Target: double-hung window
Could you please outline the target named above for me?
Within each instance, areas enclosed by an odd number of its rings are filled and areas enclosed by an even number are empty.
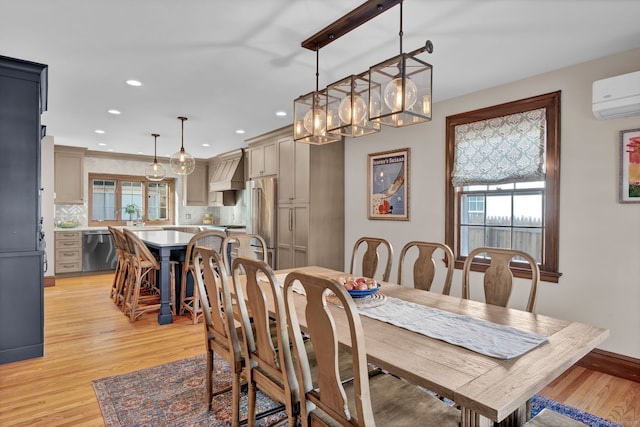
[[[445,241],[456,253],[456,267],[461,268],[467,254],[475,248],[485,246],[518,249],[530,254],[539,262],[542,280],[556,282],[560,275],[558,271],[558,244],[560,153],[559,111],[560,107],[560,92],[547,94],[447,117],[447,172]],[[525,277],[530,275],[529,269],[515,261],[516,276]],[[487,268],[487,260],[480,259],[471,266],[474,270],[481,271]]]

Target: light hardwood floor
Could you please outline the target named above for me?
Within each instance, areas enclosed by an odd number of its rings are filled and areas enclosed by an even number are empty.
[[[113,275],[98,275],[74,278],[58,279],[55,287],[45,288],[45,357],[0,366],[0,426],[103,426],[103,419],[91,384],[91,380],[154,366],[205,352],[202,323],[194,326],[186,316],[177,316],[173,324],[158,326],[156,313],[145,314],[132,325],[108,298]],[[640,384],[575,366],[543,391],[544,395],[630,427],[640,427]]]

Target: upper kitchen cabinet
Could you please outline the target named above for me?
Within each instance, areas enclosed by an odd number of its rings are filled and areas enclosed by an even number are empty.
[[[44,135],[40,114],[47,109],[47,65],[0,56],[0,158],[0,194],[2,198],[2,207],[0,211],[0,290],[0,364],[42,356],[44,349],[44,236],[42,232],[40,199],[41,195],[41,140]]]
[[[277,136],[274,140],[274,132],[266,135],[260,136],[246,141],[249,146],[247,150],[248,162],[248,178],[251,179],[278,174],[277,151]],[[275,133],[280,132],[275,130]]]
[[[183,189],[184,204],[188,206],[206,206],[208,203],[208,192],[207,188],[208,178],[208,164],[196,160],[196,166],[194,170],[191,174],[187,175],[184,181],[185,188]]]
[[[278,198],[280,204],[287,203],[309,203],[310,156],[311,146],[307,144],[294,142],[293,137],[289,136],[278,140],[279,166],[279,185]]]
[[[84,204],[84,159],[87,148],[54,145],[54,188],[55,196],[54,200],[56,204]]]

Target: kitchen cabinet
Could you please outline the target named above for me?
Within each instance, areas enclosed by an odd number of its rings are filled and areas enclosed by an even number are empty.
[[[55,231],[55,273],[58,274],[77,272],[82,272],[82,231]]]
[[[247,149],[249,169],[248,178],[250,179],[277,174],[277,141],[269,141],[264,143],[253,146]]]
[[[300,205],[280,205],[278,209],[277,248],[278,269],[284,269],[309,265],[307,255],[309,243],[309,204],[302,204]]]
[[[278,140],[279,165],[280,165],[278,177],[279,179],[279,189],[278,193],[279,203],[309,203],[310,154],[311,145],[303,143],[297,143],[293,141],[293,137],[289,136]]]
[[[8,363],[42,356],[44,351],[44,236],[42,232],[40,199],[41,185],[41,140],[44,134],[40,116],[47,107],[47,65],[0,56],[0,152],[0,194],[2,198],[2,207],[0,211],[0,319],[0,364]]]
[[[196,162],[196,166],[193,172],[185,177],[183,193],[184,204],[188,206],[206,206],[208,203],[208,165],[205,163]]]
[[[273,136],[278,144],[279,164],[277,180],[278,190],[278,215],[277,268],[292,268],[309,265],[316,265],[339,270],[344,270],[344,141],[320,146],[294,142],[292,136],[292,127],[288,127],[288,134]]]
[[[86,148],[62,146],[54,145],[54,186],[55,198],[54,200],[56,204],[84,204],[84,159]]]

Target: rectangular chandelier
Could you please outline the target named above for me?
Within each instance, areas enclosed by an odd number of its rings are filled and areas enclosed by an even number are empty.
[[[433,46],[429,40],[424,46],[409,53],[402,52],[402,0],[382,0],[380,1],[368,1],[353,10],[301,43],[302,47],[316,51],[316,90],[294,100],[294,140],[314,144],[324,144],[341,140],[342,136],[357,137],[364,136],[380,131],[381,125],[400,127],[430,121],[432,117],[432,65],[415,57],[426,51],[432,54]],[[400,54],[372,67],[367,71],[347,77],[329,85],[323,90],[318,89],[318,65],[319,49],[323,47],[389,9],[400,3]]]

